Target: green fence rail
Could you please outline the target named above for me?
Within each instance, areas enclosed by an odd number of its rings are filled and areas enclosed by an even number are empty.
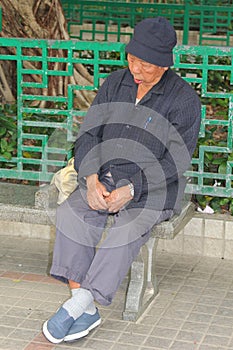
[[[96,91],[102,80],[110,71],[126,65],[124,49],[125,43],[104,43],[88,42],[72,40],[68,41],[34,40],[0,38],[0,65],[10,63],[17,66],[17,150],[10,159],[3,156],[0,157],[0,178],[35,180],[35,181],[48,182],[56,171],[65,165],[67,160],[71,155],[70,147],[75,139],[76,135],[77,119],[85,117],[86,109],[78,108],[75,104],[76,93]],[[233,107],[233,48],[202,46],[181,46],[176,47],[174,51],[175,62],[174,69],[197,90],[201,97],[202,103],[202,120],[198,147],[192,161],[192,169],[185,174],[190,179],[186,189],[187,193],[208,194],[213,196],[228,197],[233,197],[233,144],[232,129]],[[51,80],[58,80],[62,77],[72,77],[75,66],[80,63],[93,73],[93,82],[86,86],[68,83],[64,95],[48,95],[49,87]],[[27,77],[32,74],[38,78],[34,81],[30,82]],[[58,68],[62,62],[63,68]]]
[[[63,9],[68,22],[68,27],[71,37],[84,40],[122,41],[132,35],[129,29],[134,28],[135,24],[144,18],[158,16],[164,16],[172,23],[177,30],[183,30],[182,44],[189,44],[189,36],[191,30],[198,31],[199,39],[199,45],[211,43],[211,45],[224,45],[229,46],[233,33],[233,25],[232,21],[233,13],[233,7],[230,1],[222,1],[220,6],[218,1],[203,1],[196,3],[190,0],[186,0],[176,3],[172,1],[168,3],[150,3],[115,1],[116,2],[106,1],[80,0],[62,0]],[[84,26],[85,23],[86,28],[79,28],[78,33],[76,25]]]

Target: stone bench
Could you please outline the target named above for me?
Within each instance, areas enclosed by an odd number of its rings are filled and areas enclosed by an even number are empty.
[[[50,239],[51,235],[51,232],[54,232],[55,212],[55,208],[56,202],[53,206],[51,202],[46,209],[41,200],[44,200],[46,196],[43,195],[40,201],[40,191],[38,186],[9,183],[4,183],[0,183],[0,222],[1,220],[0,231],[0,235],[11,235],[34,238]],[[56,193],[55,190],[49,187],[51,192]],[[50,193],[51,200],[53,197]]]

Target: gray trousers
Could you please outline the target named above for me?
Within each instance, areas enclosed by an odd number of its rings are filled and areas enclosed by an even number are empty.
[[[155,224],[168,219],[172,216],[173,210],[155,211],[151,209],[126,208],[113,215],[107,212],[103,212],[92,210],[88,205],[86,199],[86,193],[78,188],[69,198],[58,207],[57,211],[56,234],[51,271],[51,275],[67,283],[69,279],[80,283],[82,287],[91,291],[95,300],[101,304],[106,306],[110,304],[119,286],[126,275],[134,259],[138,254],[141,247],[149,239],[151,227]],[[105,227],[109,214],[113,219],[113,223],[106,231]],[[105,233],[103,238],[104,229]]]

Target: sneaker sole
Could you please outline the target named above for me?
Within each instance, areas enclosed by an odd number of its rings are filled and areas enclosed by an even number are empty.
[[[65,342],[71,342],[79,339],[83,337],[84,337],[89,334],[89,332],[95,328],[100,325],[101,321],[101,319],[98,320],[94,323],[87,329],[81,332],[65,336],[64,339]]]
[[[54,338],[50,333],[48,330],[47,323],[49,322],[47,321],[43,324],[43,328],[42,330],[45,337],[51,342],[55,344],[61,343],[64,339],[65,338],[60,339]]]

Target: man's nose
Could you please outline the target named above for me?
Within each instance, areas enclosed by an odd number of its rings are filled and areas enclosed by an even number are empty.
[[[139,73],[141,71],[141,67],[140,62],[133,62],[131,68],[132,72],[137,73]]]

